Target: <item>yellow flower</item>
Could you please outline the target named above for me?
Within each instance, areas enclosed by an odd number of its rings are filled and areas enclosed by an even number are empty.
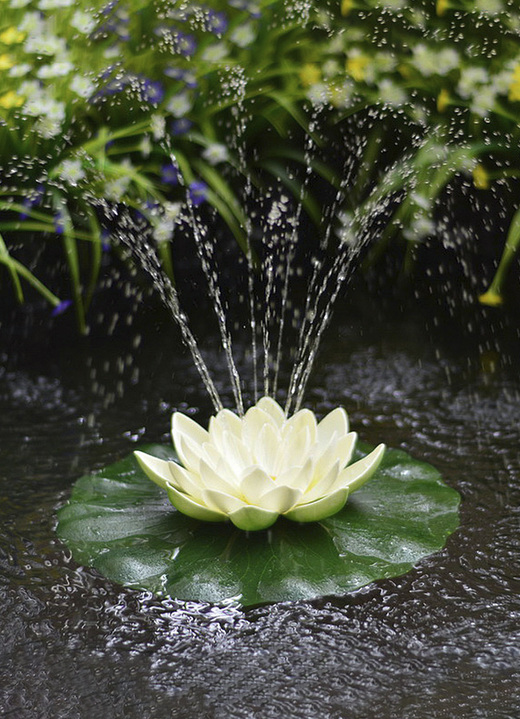
[[[369,58],[366,56],[361,54],[357,54],[347,59],[346,68],[347,72],[352,76],[354,80],[359,81],[363,81],[366,76],[366,70],[369,63]]]
[[[448,0],[437,0],[436,7],[436,12],[438,16],[440,16],[444,15],[446,11],[449,7],[449,3]]]
[[[482,165],[478,164],[473,170],[473,181],[475,188],[482,190],[488,189],[490,185],[490,178],[488,173]]]
[[[302,84],[307,87],[311,86],[315,84],[321,80],[321,72],[318,66],[314,64],[305,64],[299,74]]]
[[[353,0],[341,0],[341,12],[342,16],[347,16],[355,6]]]
[[[440,92],[437,99],[437,110],[440,112],[445,112],[447,108],[450,103],[450,96],[448,91],[444,87]]]
[[[485,293],[479,296],[479,303],[493,307],[499,306],[503,304],[503,300],[502,296],[495,291],[490,289]]]
[[[0,56],[0,70],[7,70],[13,67],[14,63],[15,64],[11,57],[7,54],[3,54],[1,55]]]
[[[517,64],[513,70],[513,74],[512,81],[509,87],[509,100],[513,102],[520,101],[520,64]]]
[[[0,107],[6,109],[10,109],[14,108],[19,107],[25,102],[25,98],[19,95],[12,90],[11,90],[6,93],[0,97]]]
[[[16,44],[22,42],[25,37],[25,32],[19,31],[16,27],[12,26],[0,34],[0,42],[4,44],[9,45]]]

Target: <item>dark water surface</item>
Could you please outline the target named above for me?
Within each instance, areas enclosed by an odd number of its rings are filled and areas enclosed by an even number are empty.
[[[76,566],[54,535],[55,511],[65,502],[75,478],[128,454],[140,441],[166,441],[172,409],[190,410],[204,422],[211,410],[189,358],[179,345],[178,333],[149,311],[140,328],[81,340],[64,331],[47,332],[34,318],[18,328],[0,328],[0,702],[0,715],[17,719],[134,718],[225,719],[515,718],[520,716],[520,470],[519,466],[520,376],[516,326],[488,320],[489,311],[457,326],[434,318],[425,310],[401,313],[397,307],[359,300],[343,302],[327,335],[305,404],[320,413],[343,403],[363,440],[397,446],[438,467],[449,484],[462,492],[461,525],[442,552],[428,558],[405,576],[380,582],[348,596],[245,610],[163,600],[116,586],[93,571]],[[210,362],[223,389],[228,384],[219,352],[210,349]]]

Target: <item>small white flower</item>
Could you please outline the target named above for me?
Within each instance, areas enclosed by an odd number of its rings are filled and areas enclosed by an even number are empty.
[[[239,26],[231,33],[230,38],[233,43],[239,47],[244,48],[251,44],[254,40],[256,36],[256,32],[254,27],[252,23],[246,23],[240,26]]]
[[[54,62],[40,67],[36,73],[38,78],[43,79],[48,79],[65,76],[71,73],[75,66],[70,61],[64,61],[62,62]]]
[[[319,107],[324,105],[328,103],[330,99],[330,93],[329,88],[326,83],[319,82],[313,84],[308,88],[306,93],[307,97],[310,101],[315,107]]]
[[[182,118],[191,110],[192,106],[192,101],[190,97],[187,93],[179,93],[170,99],[166,107],[167,111],[177,118]]]
[[[42,10],[55,9],[69,7],[73,5],[75,0],[40,0],[38,4],[39,9]]]
[[[63,181],[72,186],[77,186],[80,181],[85,178],[85,172],[79,159],[65,159],[58,168],[58,175]]]
[[[40,55],[56,55],[60,56],[66,53],[66,43],[64,39],[49,33],[48,35],[37,35],[28,37],[25,44],[25,48],[26,53]]]
[[[489,86],[480,88],[478,93],[476,94],[471,103],[470,108],[473,113],[481,117],[486,117],[493,110],[496,100],[496,89],[491,85]]]
[[[85,99],[87,99],[92,95],[95,90],[95,86],[93,82],[86,77],[79,75],[75,75],[71,82],[69,86],[72,92]]]
[[[150,117],[150,127],[155,141],[162,139],[165,135],[166,129],[166,125],[165,118],[161,115],[155,114]]]
[[[170,220],[164,219],[160,219],[155,225],[153,231],[153,237],[155,241],[159,243],[166,242],[172,239],[174,231],[174,223]]]
[[[466,99],[470,98],[478,91],[480,87],[488,82],[490,78],[489,73],[484,67],[467,67],[462,70],[458,85],[458,92],[460,96]]]
[[[86,35],[90,33],[95,29],[96,25],[96,21],[94,17],[88,13],[78,10],[73,14],[69,24],[81,33]]]
[[[153,148],[150,137],[148,135],[144,135],[141,140],[139,144],[139,151],[143,157],[149,157]]]
[[[229,154],[228,150],[226,146],[219,143],[211,143],[202,153],[202,155],[207,162],[212,165],[216,165],[222,162],[226,162],[229,158]]]
[[[272,525],[280,515],[299,522],[319,521],[340,511],[346,503],[348,495],[362,486],[377,471],[386,447],[381,444],[366,457],[349,465],[357,438],[356,432],[349,433],[347,412],[340,408],[335,409],[318,424],[312,411],[302,409],[289,419],[273,398],[264,397],[241,418],[228,410],[222,410],[210,420],[208,432],[182,413],[174,413],[172,420],[173,443],[183,466],[175,462],[162,460],[141,452],[134,452],[138,462],[149,478],[167,491],[170,500],[179,511],[202,521],[230,521],[241,530],[262,530]]]
[[[28,74],[32,70],[32,66],[28,63],[22,63],[15,65],[7,72],[10,77],[22,77]]]
[[[129,177],[120,177],[118,178],[107,181],[104,186],[104,196],[108,199],[115,202],[119,202],[122,198],[127,190],[131,180]]]
[[[11,8],[16,9],[25,7],[32,1],[30,0],[10,0],[9,4]]]
[[[41,117],[35,125],[35,131],[45,139],[50,139],[62,133],[62,129],[60,124],[56,120],[49,117]]]
[[[182,202],[164,202],[163,209],[164,217],[170,221],[176,221],[180,218],[180,214],[182,209]]]
[[[225,43],[221,42],[222,43],[216,43],[211,45],[204,50],[202,54],[201,59],[206,62],[213,63],[217,63],[221,61],[228,56],[228,49]]]
[[[475,0],[475,9],[482,13],[491,15],[496,14],[503,12],[504,8],[501,0]]]
[[[382,102],[388,105],[395,106],[401,106],[407,101],[407,95],[403,89],[389,79],[383,79],[379,85],[379,97]]]
[[[413,49],[413,55],[412,62],[416,68],[423,76],[428,77],[436,74],[441,75],[446,75],[459,65],[459,57],[457,52],[451,48],[447,48],[439,50],[431,48],[421,43],[420,43]]]

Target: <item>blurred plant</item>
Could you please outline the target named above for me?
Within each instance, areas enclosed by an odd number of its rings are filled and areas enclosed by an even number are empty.
[[[30,237],[62,242],[78,323],[82,330],[113,228],[114,209],[125,207],[149,228],[165,270],[171,274],[173,238],[195,208],[214,208],[247,253],[248,219],[243,208],[243,188],[262,184],[267,172],[301,199],[310,218],[319,224],[320,208],[289,166],[312,164],[313,170],[334,186],[344,200],[343,232],[348,238],[384,198],[388,223],[370,254],[374,260],[398,233],[409,244],[405,263],[410,265],[414,247],[436,231],[435,210],[444,189],[458,175],[469,177],[476,196],[520,176],[519,128],[520,112],[520,12],[513,1],[489,0],[391,0],[239,1],[172,4],[163,0],[115,0],[107,5],[59,0],[0,0],[2,11],[0,26],[0,163],[3,167],[0,191],[0,258],[21,302],[26,281],[58,310],[69,305],[36,277],[32,263],[19,260],[16,251]],[[302,131],[320,141],[313,129],[317,113],[331,138],[353,117],[369,118],[357,143],[350,150],[357,162],[350,187],[322,146],[312,157],[302,147]],[[481,301],[496,305],[501,301],[504,279],[520,241],[520,218],[513,219],[497,275]]]

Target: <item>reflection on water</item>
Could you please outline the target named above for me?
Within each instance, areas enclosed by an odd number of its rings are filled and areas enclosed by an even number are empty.
[[[203,421],[212,410],[187,356],[178,349],[178,337],[148,322],[139,349],[123,333],[107,344],[101,339],[60,342],[51,336],[52,352],[36,354],[20,349],[31,341],[27,335],[4,360],[0,378],[0,620],[2,663],[0,702],[3,717],[70,719],[81,717],[222,718],[393,717],[516,717],[520,711],[520,582],[517,571],[520,492],[518,450],[519,384],[512,366],[486,372],[473,343],[440,331],[437,350],[429,342],[421,316],[403,319],[393,307],[383,313],[371,306],[354,321],[337,321],[327,340],[306,403],[321,413],[342,402],[364,441],[383,440],[437,466],[447,481],[463,494],[462,525],[443,551],[428,558],[404,576],[380,582],[340,598],[276,605],[245,611],[193,602],[184,603],[123,589],[74,563],[54,534],[55,510],[65,502],[72,482],[85,471],[104,466],[129,453],[137,441],[164,441],[172,409],[181,407]],[[106,396],[122,378],[125,390],[107,403]],[[213,365],[225,383],[222,358],[215,352]],[[130,354],[133,359],[121,369],[120,359]],[[132,385],[131,376],[137,367],[140,380]]]

